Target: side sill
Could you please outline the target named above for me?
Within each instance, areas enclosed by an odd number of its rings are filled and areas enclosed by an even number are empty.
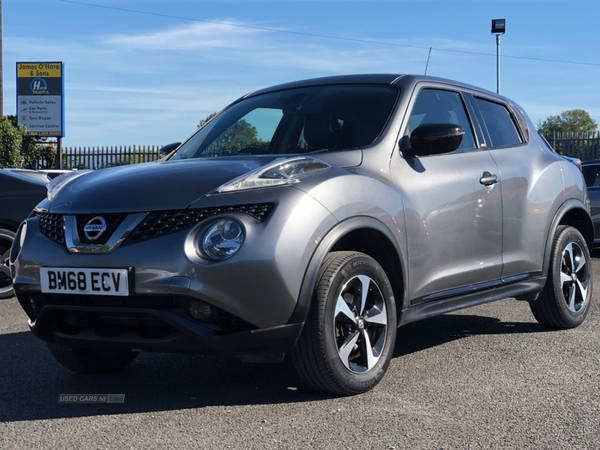
[[[542,291],[546,282],[546,278],[537,278],[524,281],[511,283],[506,285],[502,285],[489,289],[436,301],[415,305],[403,311],[398,326],[435,316],[470,307],[510,297],[514,297],[521,294],[538,291]]]

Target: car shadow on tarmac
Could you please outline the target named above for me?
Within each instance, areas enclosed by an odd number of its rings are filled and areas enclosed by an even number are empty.
[[[550,331],[535,322],[504,322],[497,318],[471,315],[441,315],[421,321],[408,324],[398,329],[394,357],[404,356],[453,341],[475,335],[491,335],[536,333]]]
[[[288,358],[281,364],[246,364],[232,358],[213,356],[162,354],[141,354],[133,364],[121,373],[104,375],[81,375],[70,372],[55,362],[44,344],[28,332],[0,335],[0,381],[0,422],[77,417],[107,414],[122,414],[233,405],[291,403],[323,400],[331,397],[313,393],[301,385]],[[533,323],[504,323],[495,318],[467,315],[444,315],[407,325],[399,329],[395,357],[413,353],[472,335],[540,332],[544,329]],[[58,403],[59,396],[64,394],[82,395],[125,394],[124,404],[90,404]]]

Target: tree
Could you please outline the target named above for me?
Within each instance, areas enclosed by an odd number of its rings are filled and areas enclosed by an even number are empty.
[[[201,128],[202,127],[213,118],[218,114],[215,112],[211,114],[204,119],[199,121],[199,123],[197,126],[197,128]]]
[[[21,152],[22,143],[23,139],[21,130],[15,126],[11,120],[11,116],[3,116],[0,120],[0,167],[5,168],[21,168],[23,164],[24,159]]]
[[[215,139],[212,142],[203,152],[203,156],[218,156],[234,154],[238,153],[241,149],[250,148],[261,149],[266,151],[270,142],[260,140],[257,136],[258,132],[256,127],[252,125],[244,119],[240,119],[232,124]],[[203,120],[199,120],[198,128],[202,127],[214,117],[218,113],[212,113]]]
[[[598,124],[594,121],[586,111],[579,109],[575,109],[573,110],[567,110],[556,116],[549,116],[546,120],[538,122],[538,128],[539,132],[545,135],[554,133],[565,132],[593,132],[598,128]]]
[[[45,169],[54,167],[56,155],[56,149],[53,145],[44,143],[40,144],[36,143],[35,137],[26,134],[26,128],[22,125],[17,125],[16,116],[11,115],[0,118],[0,167],[11,168],[19,168],[34,169],[43,168]]]

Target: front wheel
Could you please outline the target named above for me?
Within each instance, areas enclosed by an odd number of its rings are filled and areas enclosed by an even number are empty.
[[[292,354],[293,363],[299,375],[305,384],[315,390],[338,395],[351,395],[365,392],[373,388],[383,377],[391,360],[395,343],[397,318],[394,298],[390,283],[384,271],[376,261],[363,253],[351,252],[334,252],[329,254],[320,270],[310,313],[298,343]]]
[[[591,256],[585,240],[579,231],[573,227],[567,226],[559,226],[554,237],[548,278],[545,286],[538,299],[530,304],[532,312],[538,322],[548,328],[555,329],[566,329],[578,327],[584,320],[590,307],[592,292],[592,281]]]

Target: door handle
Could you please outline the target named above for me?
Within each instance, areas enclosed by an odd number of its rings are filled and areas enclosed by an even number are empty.
[[[487,171],[485,171],[480,179],[480,183],[486,186],[490,186],[498,182],[498,176]]]

